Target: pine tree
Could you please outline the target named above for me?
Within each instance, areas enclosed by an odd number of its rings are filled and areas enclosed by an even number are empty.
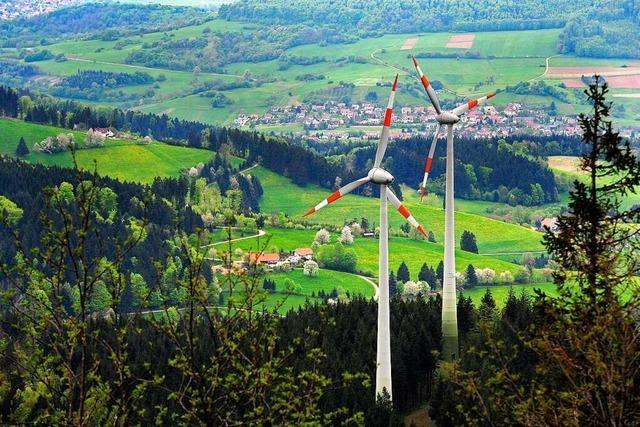
[[[16,156],[20,158],[27,156],[29,154],[29,150],[23,137],[21,137],[15,152]]]
[[[474,253],[478,253],[478,249],[475,235],[471,232],[464,230],[460,242],[460,246],[462,250]]]
[[[481,299],[480,305],[478,309],[478,315],[481,320],[487,321],[492,319],[496,312],[496,303],[489,288],[487,288],[484,295]]]
[[[404,261],[400,264],[400,265],[397,272],[397,280],[403,283],[409,281],[410,279],[410,273],[408,267]]]
[[[478,284],[478,279],[474,268],[473,265],[469,264],[466,269],[466,274],[465,272],[466,280],[466,284],[468,288],[473,288],[477,286]]]
[[[429,282],[429,272],[430,274],[429,268],[426,263],[423,263],[419,272],[418,276],[418,280],[421,281]]]
[[[439,282],[439,283],[441,287],[443,283],[444,271],[444,265],[442,260],[441,260],[438,265],[436,269],[436,277]]]
[[[397,281],[395,276],[392,271],[389,276],[389,290],[390,298],[393,299],[398,293],[397,285]]]

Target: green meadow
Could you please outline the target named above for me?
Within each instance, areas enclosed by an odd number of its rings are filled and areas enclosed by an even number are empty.
[[[499,221],[474,213],[468,213],[466,208],[464,212],[456,211],[456,237],[458,241],[464,229],[473,232],[477,238],[480,254],[533,252],[542,251],[541,234],[528,228]],[[314,206],[329,195],[329,191],[310,184],[303,188],[292,184],[290,180],[261,167],[256,167],[248,173],[258,176],[265,191],[260,203],[262,212],[266,213],[277,212],[284,212],[292,216],[299,217],[310,207]],[[348,195],[308,218],[312,223],[341,225],[353,219],[366,217],[372,225],[379,222],[378,199],[354,195]],[[444,230],[444,212],[442,208],[420,204],[417,194],[412,194],[412,190],[405,186],[403,193],[406,206],[416,218],[426,229],[434,232],[437,242],[442,242]],[[405,220],[390,208],[389,217],[391,228],[398,230]],[[476,202],[464,201],[465,207]],[[478,202],[483,206],[488,202]]]
[[[169,145],[155,142],[143,145],[136,141],[108,139],[104,147],[88,149],[79,149],[76,153],[76,159],[80,168],[94,170],[94,161],[99,174],[106,175],[126,181],[149,183],[156,177],[176,177],[180,175],[182,169],[194,166],[199,163],[206,162],[213,157],[214,153],[210,151]],[[55,136],[61,133],[72,133],[80,147],[84,144],[85,133],[13,120],[0,119],[0,154],[14,155],[20,137],[24,137],[28,147],[31,151],[34,144],[50,136]],[[32,152],[26,157],[27,161],[66,167],[71,167],[73,163],[71,152],[51,154],[45,154]]]

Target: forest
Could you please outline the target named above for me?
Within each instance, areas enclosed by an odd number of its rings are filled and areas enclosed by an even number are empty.
[[[387,0],[371,0],[355,3],[343,1],[336,2],[328,1],[313,2],[312,8],[306,0],[282,1],[266,3],[254,0],[243,0],[220,7],[220,16],[228,20],[238,20],[272,25],[277,24],[287,25],[302,24],[312,27],[325,27],[341,29],[347,33],[363,37],[394,33],[456,31],[495,31],[563,28],[559,45],[559,52],[592,57],[615,57],[638,58],[640,39],[636,32],[624,29],[638,25],[640,13],[637,2],[630,0],[618,0],[611,2],[570,1],[564,0],[551,2],[521,1],[516,4],[505,1],[417,1],[403,2],[400,7],[394,2]]]

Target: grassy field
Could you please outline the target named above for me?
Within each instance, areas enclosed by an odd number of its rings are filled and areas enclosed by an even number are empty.
[[[270,273],[267,277],[276,282],[276,292],[284,292],[284,281],[287,277],[292,280],[301,287],[300,294],[311,297],[313,292],[316,296],[320,290],[329,293],[335,288],[340,293],[349,292],[351,296],[360,295],[366,297],[373,297],[375,293],[373,286],[363,279],[352,274],[323,269],[321,268],[317,277],[310,277],[303,274],[302,269],[295,269],[288,273]]]
[[[465,229],[471,231],[476,235],[480,252],[485,254],[518,252],[543,250],[540,240],[541,234],[525,227],[494,220],[478,214],[470,213],[456,211],[456,235],[457,241]],[[312,185],[302,188],[291,183],[289,179],[276,174],[259,166],[250,172],[258,176],[265,191],[260,202],[262,213],[283,212],[299,217],[310,207],[314,206],[329,194],[327,190]],[[377,199],[353,195],[348,196],[325,208],[309,218],[312,222],[340,224],[355,218],[367,217],[371,223],[379,223],[379,211]],[[418,197],[407,189],[404,193],[405,204],[411,212],[426,229],[433,231],[438,242],[442,242],[444,230],[444,211],[439,207],[427,206],[419,202]],[[404,223],[404,219],[397,213],[389,212],[390,227],[397,229]],[[465,201],[465,207],[474,202]]]
[[[390,250],[389,256],[390,268],[396,271],[401,262],[406,262],[413,277],[416,276],[421,266],[425,262],[435,268],[443,256],[443,245],[439,243],[433,243],[425,241],[418,241],[407,238],[397,237],[391,237],[389,244]],[[299,247],[309,247],[314,239],[316,230],[267,229],[267,234],[261,237],[244,240],[232,243],[232,249],[241,248],[246,252],[262,250],[266,252],[289,251]],[[470,264],[477,268],[492,268],[498,273],[505,271],[515,273],[520,267],[515,264],[490,256],[484,256],[463,251],[456,250],[456,269],[461,272]],[[378,240],[374,238],[356,238],[352,246],[358,258],[357,268],[376,277],[378,273]],[[337,242],[338,234],[332,234],[331,242]],[[223,245],[226,251],[227,246]]]
[[[349,297],[361,296],[371,299],[375,293],[374,287],[365,280],[352,274],[322,269],[317,277],[313,278],[304,275],[301,269],[295,269],[288,273],[268,273],[266,277],[276,282],[276,292],[269,294],[265,302],[259,306],[270,309],[278,307],[278,311],[283,314],[290,310],[299,308],[308,302],[321,304],[325,301],[317,296],[319,292],[323,291],[328,294],[335,290],[344,297],[349,293]],[[295,293],[287,293],[284,286],[284,282],[287,278],[292,280],[301,288]],[[243,293],[239,291],[234,298],[243,298]]]
[[[554,173],[562,175],[571,180],[577,179],[583,181],[589,178],[588,177],[585,172],[581,171],[579,167],[580,158],[573,156],[549,156],[548,159],[549,167],[554,170]],[[622,201],[622,208],[627,209],[637,204],[640,204],[640,188],[636,188],[636,194],[629,193]],[[563,197],[567,197],[566,193]]]
[[[214,153],[210,151],[155,143],[140,145],[133,141],[123,140],[108,140],[104,147],[78,150],[76,156],[79,167],[93,170],[95,160],[97,167],[98,173],[123,180],[147,183],[152,182],[155,177],[174,177],[179,176],[182,169],[210,160]],[[24,137],[29,148],[49,136],[53,136],[63,133],[73,133],[78,144],[83,146],[85,134],[64,129],[12,120],[0,119],[0,154],[6,154],[13,155],[20,137]],[[66,167],[72,167],[72,157],[70,152],[57,153],[52,155],[31,152],[27,157],[27,161]]]

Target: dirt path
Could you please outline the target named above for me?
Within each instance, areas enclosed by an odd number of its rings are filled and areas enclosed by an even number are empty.
[[[355,274],[347,273],[360,278],[364,280],[370,284],[374,289],[375,293],[374,294],[374,300],[378,299],[379,292],[379,288],[377,284],[370,278],[365,276]]]
[[[509,252],[505,252],[483,253],[479,253],[476,255],[483,256],[499,256],[518,255],[522,255],[526,253],[535,254],[545,254],[548,252],[543,250],[539,250],[537,251],[529,251]]]
[[[547,75],[549,68],[549,63],[550,59],[556,57],[561,56],[561,54],[557,54],[545,58],[545,70],[542,74],[538,76],[528,80],[527,82],[532,82],[543,78]]]
[[[201,249],[220,245],[225,244],[233,243],[239,241],[261,237],[265,235],[267,233],[263,230],[259,230],[259,232],[255,235],[248,236],[229,240],[225,240],[220,242],[217,242],[206,245],[201,246]]]
[[[240,171],[238,172],[242,174],[243,174],[259,166],[259,164],[257,163],[253,165]]]

